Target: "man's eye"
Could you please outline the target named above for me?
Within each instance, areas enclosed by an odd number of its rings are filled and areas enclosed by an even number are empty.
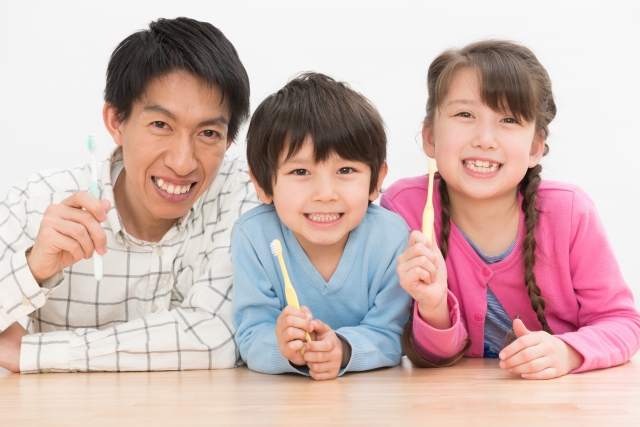
[[[165,127],[166,123],[161,121],[154,121],[153,123],[155,127],[159,128],[163,128]]]
[[[355,171],[353,168],[349,167],[344,167],[339,170],[339,174],[349,174]]]
[[[292,171],[292,174],[297,175],[306,175],[307,173],[308,172],[304,169],[297,169]]]
[[[218,132],[211,130],[207,130],[203,131],[203,133],[204,136],[209,138],[210,137],[219,137],[219,136]]]

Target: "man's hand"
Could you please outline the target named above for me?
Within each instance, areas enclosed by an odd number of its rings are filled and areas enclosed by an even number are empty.
[[[326,380],[336,378],[341,367],[346,365],[350,359],[351,349],[347,342],[342,341],[330,327],[319,320],[314,320],[311,322],[315,333],[315,340],[306,344],[306,350],[304,356],[311,377],[316,380]]]
[[[87,192],[78,191],[60,203],[51,205],[45,211],[35,242],[31,251],[27,256],[27,263],[35,279],[39,283],[61,271],[65,268],[81,260],[90,258],[94,250],[103,255],[107,250],[107,241],[106,234],[99,223],[107,220],[106,212],[110,209],[110,202],[106,200],[98,200]]]
[[[520,319],[516,319],[513,323],[514,332],[518,338],[511,344],[503,349],[499,354],[501,368],[512,374],[517,374],[526,379],[550,379],[565,375],[582,364],[584,359],[580,353],[563,341],[543,331],[533,332],[528,330]]]
[[[306,332],[312,333],[313,327],[311,323],[312,315],[308,308],[304,306],[299,310],[290,306],[286,306],[277,319],[275,332],[278,339],[278,344],[282,355],[292,363],[296,365],[303,366],[307,364],[300,350],[306,345]]]
[[[20,323],[14,322],[13,324],[3,331],[0,335],[0,366],[12,372],[19,373],[20,371],[20,359],[21,343],[22,337],[27,334],[25,330]]]

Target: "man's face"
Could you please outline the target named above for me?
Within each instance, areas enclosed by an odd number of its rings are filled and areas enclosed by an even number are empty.
[[[113,134],[116,144],[122,146],[125,166],[125,179],[123,188],[125,196],[139,220],[158,221],[179,218],[187,213],[199,196],[206,190],[217,174],[225,153],[231,143],[227,136],[230,116],[227,107],[221,102],[222,94],[218,86],[211,86],[186,71],[177,71],[152,80],[141,100],[134,103],[131,114],[126,120],[118,124]]]

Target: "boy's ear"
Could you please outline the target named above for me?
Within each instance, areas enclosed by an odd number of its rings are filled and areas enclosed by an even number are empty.
[[[428,157],[435,158],[435,140],[433,130],[430,124],[425,124],[423,127],[422,132],[423,148]]]
[[[105,103],[102,114],[103,114],[103,120],[106,128],[111,135],[114,141],[118,146],[122,146],[122,133],[120,127],[121,123],[115,111],[115,109],[110,103]]]
[[[249,174],[251,181],[252,181],[260,201],[265,204],[269,204],[273,202],[273,197],[269,196],[267,196],[265,192],[262,188],[258,183],[253,174],[251,170],[249,170]]]
[[[543,132],[537,132],[534,136],[530,152],[529,161],[529,168],[535,167],[540,161],[544,154],[545,146],[546,143]]]
[[[369,200],[373,202],[374,201],[379,197],[381,190],[382,184],[388,172],[388,166],[386,162],[384,162],[381,166],[379,171],[378,180],[375,189],[371,193],[369,197]]]

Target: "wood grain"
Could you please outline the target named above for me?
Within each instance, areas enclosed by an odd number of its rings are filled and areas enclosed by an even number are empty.
[[[535,425],[539,426],[640,425],[640,358],[636,357],[623,366],[545,381],[527,381],[509,375],[498,368],[496,359],[462,359],[455,367],[429,370],[413,368],[405,357],[401,366],[362,373],[348,374],[334,381],[317,382],[301,376],[289,375],[274,376],[255,373],[244,367],[229,370],[142,373],[90,373],[23,375],[0,372],[0,426],[62,425],[69,426],[132,426],[270,425],[297,426],[334,425],[425,425],[470,426]]]

